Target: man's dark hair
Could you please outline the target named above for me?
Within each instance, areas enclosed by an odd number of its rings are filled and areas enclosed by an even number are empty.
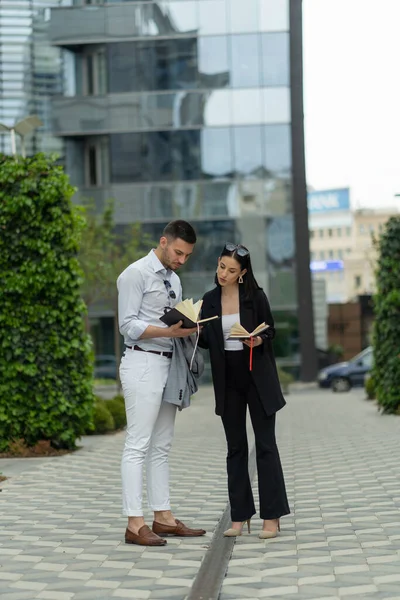
[[[187,222],[183,220],[176,220],[171,222],[164,228],[163,232],[163,236],[173,240],[177,239],[181,239],[187,243],[191,244],[195,244],[197,239],[196,234],[192,226]]]

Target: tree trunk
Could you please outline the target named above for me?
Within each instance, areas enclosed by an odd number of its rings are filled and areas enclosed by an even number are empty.
[[[120,394],[122,390],[119,373],[119,367],[121,359],[120,342],[120,335],[118,321],[118,305],[117,296],[114,299],[114,347],[116,362],[116,375],[117,393]]]

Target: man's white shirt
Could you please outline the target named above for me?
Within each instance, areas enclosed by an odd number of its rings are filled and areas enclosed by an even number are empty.
[[[172,338],[151,338],[140,341],[140,337],[149,325],[160,327],[167,327],[160,319],[166,307],[174,307],[182,298],[182,289],[179,277],[175,272],[164,267],[152,249],[149,254],[128,266],[117,279],[118,297],[118,309],[119,329],[124,338],[125,345],[130,346],[137,344],[145,350],[168,351],[172,350]],[[177,298],[171,298],[169,294],[172,290]],[[171,287],[167,288],[164,281],[169,281]]]

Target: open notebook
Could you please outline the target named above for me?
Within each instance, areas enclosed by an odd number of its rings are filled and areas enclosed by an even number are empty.
[[[270,326],[264,322],[249,333],[243,326],[238,323],[236,323],[232,326],[229,337],[228,339],[245,340],[253,338],[267,330]]]
[[[197,326],[197,324],[201,324],[211,320],[219,318],[218,315],[205,319],[199,319],[203,301],[200,300],[193,304],[193,299],[185,299],[169,310],[159,319],[169,326],[173,325],[182,320],[182,328],[193,328]]]

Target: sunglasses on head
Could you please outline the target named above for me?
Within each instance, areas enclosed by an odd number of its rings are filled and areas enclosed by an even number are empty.
[[[226,244],[225,242],[224,250],[228,251],[229,252],[235,252],[238,256],[243,257],[247,256],[249,255],[249,251],[241,245],[234,244],[229,242],[227,242]]]
[[[168,296],[173,299],[176,299],[176,295],[174,291],[170,288],[172,287],[170,282],[168,280],[164,280],[163,282],[165,286],[168,293]]]

